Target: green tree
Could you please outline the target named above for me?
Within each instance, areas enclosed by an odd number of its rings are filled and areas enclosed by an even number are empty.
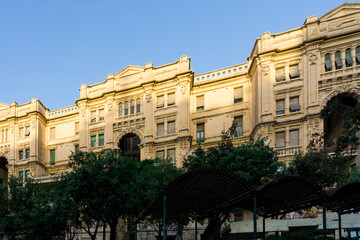
[[[183,165],[186,170],[191,170],[206,167],[214,167],[232,170],[250,183],[255,187],[265,183],[275,178],[280,174],[279,169],[283,168],[283,164],[278,161],[276,153],[273,149],[260,140],[251,140],[239,146],[235,147],[232,143],[231,138],[225,139],[222,143],[215,147],[211,147],[205,151],[200,147],[184,161]],[[205,239],[218,239],[220,235],[221,225],[228,219],[230,212],[216,214],[210,218],[210,222],[205,230],[204,235]],[[230,135],[232,128],[230,128]]]

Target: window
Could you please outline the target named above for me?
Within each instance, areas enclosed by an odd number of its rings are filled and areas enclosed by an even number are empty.
[[[289,133],[290,142],[290,146],[298,146],[299,144],[299,131],[298,129],[296,130],[290,130]]]
[[[105,117],[104,113],[104,109],[100,109],[99,112],[99,121],[103,121],[104,119],[104,115]]]
[[[30,135],[30,126],[26,126],[25,129],[25,137],[31,136]]]
[[[292,79],[300,77],[299,68],[298,64],[294,65],[290,65],[289,70],[289,75],[290,79]]]
[[[127,102],[125,102],[124,114],[126,117],[129,113],[129,103]]]
[[[136,112],[139,113],[140,113],[141,109],[141,103],[140,99],[137,99],[136,102]]]
[[[25,181],[27,181],[30,174],[30,170],[26,170],[25,173]]]
[[[156,152],[156,157],[162,159],[166,158],[165,157],[165,153],[164,150],[161,150]]]
[[[24,152],[21,148],[21,150],[19,150],[19,160],[23,160],[24,158]]]
[[[327,72],[332,70],[332,66],[330,54],[328,52],[325,56],[325,71]]]
[[[130,114],[134,114],[135,112],[135,104],[133,100],[130,102]]]
[[[24,172],[23,171],[19,171],[19,182],[23,182],[23,176]]]
[[[55,149],[51,149],[53,150],[50,150],[50,164],[51,166],[55,165]]]
[[[96,122],[96,111],[91,111],[91,121],[89,122],[94,123]]]
[[[281,100],[277,100],[276,103],[276,115],[280,115],[285,113],[285,100],[283,99]]]
[[[201,96],[197,96],[196,99],[196,111],[203,111],[204,109],[204,95],[199,95]]]
[[[276,135],[276,148],[280,148],[285,147],[285,133],[284,131],[282,132],[277,132]]]
[[[299,98],[300,97],[293,97],[291,98],[290,99],[290,112],[296,112],[300,111]]]
[[[162,96],[158,96],[157,99],[157,108],[161,108],[164,107],[164,95],[160,95]]]
[[[95,147],[96,141],[96,136],[94,135],[95,136],[91,136],[91,146],[92,148]]]
[[[243,117],[241,116],[239,117],[235,117],[234,120],[236,124],[235,133],[234,132],[234,137],[239,137],[243,136]]]
[[[356,64],[359,65],[360,65],[360,46],[356,47]]]
[[[99,134],[98,138],[99,136],[99,140],[98,145],[100,146],[104,146],[104,134]]]
[[[50,140],[55,140],[55,127],[51,127],[53,128],[50,128]]]
[[[168,149],[167,152],[167,158],[171,163],[175,163],[175,149]]]
[[[121,117],[123,113],[123,105],[121,102],[119,105],[119,117]]]
[[[167,133],[170,134],[174,134],[175,132],[175,121],[169,121],[167,124]]]
[[[343,65],[343,62],[342,62],[340,54],[341,54],[340,51],[336,51],[338,52],[335,52],[335,68],[337,69],[341,69]]]
[[[28,159],[30,158],[30,149],[28,148],[26,149],[25,150],[25,158]]]
[[[168,106],[172,106],[175,105],[175,93],[169,93],[167,96],[167,104]]]
[[[20,127],[19,130],[19,138],[23,138],[24,136],[24,127]]]
[[[346,49],[345,54],[345,61],[346,67],[351,67],[353,64],[353,59],[351,55],[351,49],[349,48],[350,49]]]
[[[234,103],[238,103],[243,102],[243,87],[238,87],[240,88],[234,88]]]
[[[79,127],[79,122],[75,122],[75,135],[79,135],[79,130],[80,132]]]
[[[164,123],[161,123],[157,124],[157,136],[163,136],[164,134]]]
[[[282,68],[276,68],[276,75],[275,77],[277,82],[280,82],[285,80],[285,76],[284,67],[280,67]]]
[[[80,150],[80,148],[78,144],[76,145],[75,146],[75,152],[79,152]]]
[[[199,143],[204,142],[205,138],[204,131],[204,123],[199,123],[198,125],[197,123],[196,130],[196,142]]]

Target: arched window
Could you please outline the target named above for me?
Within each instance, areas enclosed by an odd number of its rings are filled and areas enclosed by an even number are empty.
[[[356,47],[356,64],[359,65],[360,65],[360,46]]]
[[[349,48],[347,49],[346,50],[345,59],[346,67],[349,67],[353,65],[353,59],[351,55],[351,49]]]
[[[135,104],[133,100],[130,102],[130,114],[134,114],[135,112],[135,108],[134,104]]]
[[[123,113],[123,103],[120,103],[119,106],[119,116],[121,117]]]
[[[140,99],[137,99],[136,102],[136,112],[139,113],[140,113],[141,108],[141,104]]]
[[[341,69],[343,66],[343,62],[342,62],[340,54],[341,54],[340,51],[336,51],[338,52],[335,52],[335,65],[336,69]]]
[[[126,117],[129,113],[129,103],[127,102],[125,102],[124,110],[124,114]]]
[[[327,72],[332,70],[332,66],[330,53],[327,53],[325,56],[325,71]]]

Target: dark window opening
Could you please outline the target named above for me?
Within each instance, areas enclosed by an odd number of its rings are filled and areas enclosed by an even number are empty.
[[[122,137],[118,145],[120,149],[122,154],[124,155],[125,153],[130,154],[130,156],[138,160],[140,160],[140,150],[139,145],[141,142],[140,138],[135,134],[133,133],[129,133]]]

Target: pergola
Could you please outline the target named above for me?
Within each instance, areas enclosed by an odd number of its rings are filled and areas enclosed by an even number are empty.
[[[174,179],[162,188],[151,203],[139,216],[138,221],[148,215],[153,214],[163,217],[164,240],[166,240],[167,233],[166,229],[167,213],[184,213],[190,216],[193,220],[199,221],[212,216],[217,213],[225,212],[237,207],[248,209],[253,211],[254,215],[254,239],[257,239],[257,222],[256,220],[258,215],[263,217],[263,230],[265,233],[265,219],[269,217],[276,216],[289,212],[307,208],[312,206],[319,205],[323,207],[323,227],[326,231],[326,206],[330,210],[338,212],[339,214],[360,211],[360,183],[354,183],[346,185],[340,188],[325,191],[317,184],[310,180],[299,176],[288,176],[276,179],[264,185],[254,188],[244,179],[230,170],[211,168],[203,168],[187,172]],[[341,218],[339,217],[339,228],[341,231]]]

